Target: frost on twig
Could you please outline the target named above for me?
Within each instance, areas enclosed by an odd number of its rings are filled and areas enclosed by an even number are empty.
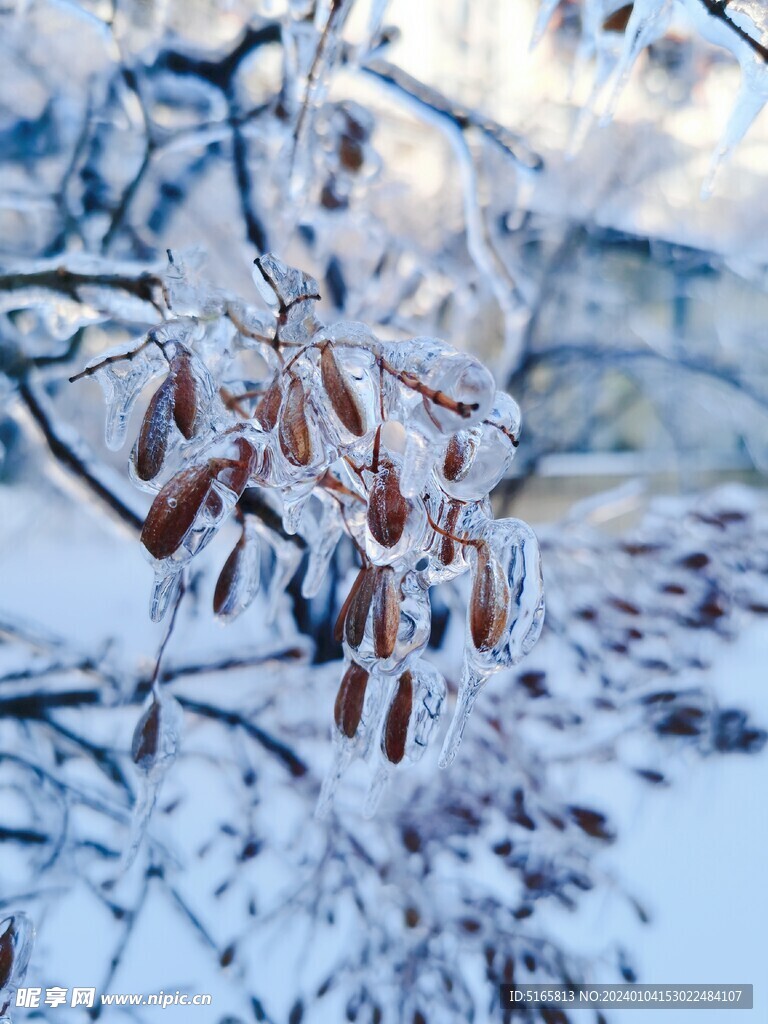
[[[155,495],[140,537],[156,571],[150,613],[158,621],[175,598],[183,569],[212,540],[227,517],[237,515],[243,529],[221,570],[214,596],[214,612],[229,621],[248,607],[259,588],[261,545],[271,546],[274,559],[272,607],[298,566],[300,552],[253,515],[242,498],[254,487],[276,497],[286,537],[304,533],[310,558],[304,593],[315,592],[341,535],[350,537],[362,564],[338,619],[337,632],[344,646],[346,671],[337,703],[335,738],[337,753],[330,780],[336,780],[353,755],[367,754],[377,763],[374,795],[395,765],[421,756],[444,701],[444,684],[420,658],[431,634],[430,588],[470,570],[474,580],[468,611],[463,677],[456,712],[440,761],[445,768],[453,760],[476,695],[490,675],[522,659],[536,642],[544,619],[539,547],[530,528],[516,519],[493,520],[487,495],[506,472],[518,444],[521,414],[511,397],[496,391],[492,375],[477,359],[431,337],[387,343],[359,322],[321,323],[314,312],[319,293],[316,281],[269,254],[256,259],[255,281],[274,312],[274,329],[266,337],[257,311],[218,292],[193,292],[177,260],[163,286],[168,306],[179,314],[124,350],[99,357],[72,380],[92,375],[102,383],[108,403],[107,443],[121,444],[128,413],[143,385],[157,375],[166,374],[149,403],[130,459],[134,483]],[[266,368],[258,380],[246,376],[244,358],[257,353]],[[329,781],[319,806],[326,810],[333,788]]]

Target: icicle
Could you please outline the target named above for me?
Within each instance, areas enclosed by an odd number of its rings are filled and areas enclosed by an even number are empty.
[[[181,572],[182,566],[175,563],[157,563],[150,599],[150,617],[153,622],[157,623],[162,620],[168,609],[173,603],[178,595],[182,576]]]
[[[367,819],[371,819],[375,816],[383,794],[387,787],[392,773],[390,768],[382,762],[377,768],[369,787],[366,795],[363,807],[363,816]]]
[[[615,70],[613,87],[600,123],[603,127],[612,120],[620,96],[626,85],[635,62],[642,50],[665,32],[670,21],[672,8],[670,0],[635,0],[630,18],[625,31],[623,48]]]
[[[529,46],[530,51],[534,49],[543,37],[552,18],[561,0],[541,0],[537,14]]]
[[[490,673],[484,674],[473,669],[469,664],[465,655],[465,662],[455,710],[449,729],[444,741],[438,763],[441,769],[447,768],[453,763],[462,740],[465,727],[473,708],[478,694],[489,677]]]
[[[417,431],[409,431],[404,455],[400,485],[401,492],[404,497],[409,498],[420,496],[423,492],[439,454],[439,450]]]
[[[740,87],[727,127],[712,157],[709,168],[701,188],[701,198],[706,199],[711,196],[718,172],[730,157],[737,144],[741,141],[768,100],[768,69],[764,63],[750,59],[742,63],[742,78]]]
[[[312,534],[308,537],[309,555],[307,568],[302,584],[302,597],[310,599],[318,594],[325,580],[330,562],[343,531],[343,526],[337,503],[330,499],[324,499],[320,517],[313,525]]]
[[[350,744],[335,743],[332,764],[323,781],[315,810],[315,817],[321,820],[327,817],[335,798],[341,780],[356,756],[355,748]]]

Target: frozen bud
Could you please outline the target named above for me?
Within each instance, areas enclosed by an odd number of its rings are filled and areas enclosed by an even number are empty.
[[[344,637],[345,629],[345,623],[350,606],[365,577],[367,569],[364,566],[358,573],[349,592],[342,605],[335,624],[334,633],[334,638],[337,643],[341,643]]]
[[[507,471],[514,457],[519,437],[521,424],[519,406],[508,396],[498,391],[495,397],[494,406],[488,417],[477,427],[466,433],[474,447],[471,457],[465,460],[461,458],[458,450],[451,451],[452,438],[446,451],[446,456],[439,472],[441,487],[451,496],[464,501],[481,499],[494,488]],[[458,432],[455,437],[460,438],[464,432]]]
[[[260,399],[253,414],[265,431],[270,431],[277,425],[282,399],[282,393],[279,380],[275,380]]]
[[[459,431],[452,436],[448,443],[443,463],[443,476],[450,481],[460,481],[466,476],[472,465],[477,449],[477,439],[468,431]]]
[[[371,534],[378,544],[385,548],[392,548],[396,546],[403,535],[409,511],[409,504],[401,492],[398,473],[393,465],[388,464],[381,467],[370,488],[367,518],[368,526]]]
[[[210,465],[207,463],[201,466],[193,466],[183,471],[169,481],[155,497],[142,529],[141,542],[150,554],[158,560],[170,557],[180,546],[192,528],[211,491],[213,477]]]
[[[173,383],[173,415],[176,425],[183,436],[188,440],[194,436],[196,423],[198,415],[198,386],[193,369],[191,355],[183,349],[171,360],[169,380]]]
[[[347,669],[342,679],[336,699],[334,711],[334,717],[337,727],[342,734],[351,739],[355,736],[362,717],[366,691],[370,674],[352,661]]]
[[[470,632],[473,644],[478,651],[489,651],[499,642],[506,626],[510,611],[510,595],[509,586],[501,566],[485,542],[481,542],[477,552],[473,583],[470,600],[469,615]]]
[[[349,604],[345,622],[345,637],[348,644],[353,650],[357,650],[363,642],[366,625],[373,598],[374,590],[378,574],[375,568],[369,567],[361,571],[359,582],[355,589]]]
[[[445,531],[442,535],[438,535],[438,558],[444,566],[451,566],[456,558],[458,542],[454,538],[457,523],[463,507],[461,503],[456,501],[450,501],[448,505],[445,517]]]
[[[29,917],[22,913],[16,913],[0,922],[0,994],[23,980],[31,953],[34,936],[34,928]],[[0,1011],[4,1007],[0,1001]]]
[[[141,772],[148,774],[157,766],[165,766],[175,759],[178,744],[182,714],[181,709],[177,701],[167,694],[158,695],[153,693],[151,702],[140,718],[134,731],[131,748],[131,758]]]
[[[333,411],[346,429],[354,436],[361,437],[367,432],[363,411],[356,394],[354,383],[349,375],[337,361],[331,342],[323,347],[320,360],[321,378]]]
[[[259,589],[260,577],[260,548],[258,536],[255,532],[246,527],[236,545],[226,561],[218,578],[214,593],[213,606],[215,614],[223,619],[232,620],[249,606]]]
[[[413,681],[411,671],[406,671],[398,679],[396,690],[388,711],[384,727],[382,742],[382,750],[387,760],[393,764],[399,764],[405,755],[409,724],[413,708]]]
[[[149,707],[140,718],[133,735],[131,754],[133,762],[143,770],[149,770],[156,761],[160,740],[160,704],[154,697]]]
[[[287,460],[296,466],[305,467],[311,463],[313,456],[312,442],[307,413],[307,398],[303,384],[298,377],[293,377],[288,387],[283,403],[278,427],[280,447]]]
[[[377,658],[386,659],[392,655],[396,644],[400,619],[400,603],[394,571],[390,566],[377,570],[373,598],[373,635],[374,653]]]
[[[364,147],[358,140],[346,134],[340,137],[338,150],[340,166],[345,170],[351,173],[356,173],[362,168],[364,161]]]
[[[148,481],[154,479],[160,471],[165,459],[169,443],[169,434],[173,415],[174,393],[174,382],[169,376],[153,396],[146,411],[137,441],[134,456],[134,464],[137,475],[141,480]]]

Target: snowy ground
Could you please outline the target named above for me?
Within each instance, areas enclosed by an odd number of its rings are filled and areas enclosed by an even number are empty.
[[[593,963],[594,980],[617,981],[609,950],[617,942],[626,948],[643,982],[755,984],[755,1011],[722,1011],[715,1019],[723,1023],[765,1019],[764,956],[768,890],[761,884],[763,853],[768,837],[765,814],[768,761],[767,756],[701,759],[681,751],[663,765],[673,784],[668,790],[634,784],[593,764],[570,765],[564,779],[572,796],[608,810],[620,833],[619,842],[596,856],[602,873],[611,882],[584,896],[577,914],[560,911],[551,901],[542,905],[540,921],[560,944]],[[124,540],[105,520],[50,492],[26,487],[0,492],[3,520],[1,609],[67,637],[81,650],[91,650],[106,633],[115,636],[114,660],[127,666],[151,662],[161,632],[146,619],[150,571],[135,543]],[[239,988],[240,966],[223,971],[168,894],[150,903],[131,937],[130,953],[108,989],[115,992],[175,990],[213,993],[214,1009],[142,1011],[141,1020],[223,1021],[228,1013],[250,1018]],[[48,903],[28,980],[33,985],[42,973],[64,985],[100,986],[106,958],[115,938],[115,924],[105,912],[96,912],[80,881]],[[219,856],[200,863],[189,855],[205,837],[205,824],[236,810],[219,774],[206,769],[206,732],[194,726],[185,738],[190,756],[177,765],[164,790],[167,799],[193,794],[193,809],[170,834],[161,820],[156,833],[189,866],[180,890],[193,896],[198,889],[211,888],[226,864]],[[344,925],[342,913],[337,930],[311,935],[300,926],[265,930],[250,940],[258,966],[249,978],[284,1020],[294,999],[293,979],[320,976],[346,942],[359,942],[359,934]],[[744,706],[759,724],[768,721],[768,700],[763,677],[768,648],[766,631],[753,626],[736,645],[723,647],[704,683],[715,688],[724,704]],[[192,630],[181,631],[176,656],[215,655],[245,640],[258,646],[289,639],[257,635],[264,613],[257,610],[228,632],[200,618]],[[300,845],[311,841],[314,827],[301,819],[302,808],[287,801],[276,814],[273,827]],[[204,923],[222,942],[237,930],[243,907],[230,902]],[[129,709],[112,717],[108,737],[117,749],[126,749],[135,713]],[[258,673],[238,681],[221,679],[233,699],[252,705],[259,686]],[[279,864],[260,863],[261,892],[296,882]],[[8,854],[1,861],[2,897],[18,890],[18,879],[27,872]],[[651,925],[642,926],[617,889],[621,885],[651,912]],[[75,1019],[77,1013],[62,1008],[49,1012],[51,1019]],[[652,1021],[678,1020],[671,1012],[656,1011]],[[639,1019],[627,1011],[611,1015],[619,1023]],[[326,672],[326,703],[334,687]],[[446,880],[446,899],[451,899],[452,883]]]

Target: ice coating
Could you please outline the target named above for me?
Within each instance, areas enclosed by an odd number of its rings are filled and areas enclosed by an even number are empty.
[[[321,591],[339,539],[350,538],[361,564],[340,611],[335,633],[346,658],[334,718],[334,759],[320,797],[318,813],[327,813],[342,775],[354,757],[371,759],[375,780],[366,806],[372,810],[390,773],[420,758],[445,700],[445,683],[422,659],[432,628],[430,588],[469,572],[472,578],[461,689],[441,764],[451,763],[477,692],[492,674],[519,661],[539,636],[543,615],[540,557],[534,533],[520,520],[494,520],[488,494],[510,467],[520,438],[520,410],[512,398],[496,390],[492,375],[476,358],[430,336],[403,341],[379,340],[365,324],[348,320],[324,326],[317,317],[318,283],[268,252],[255,261],[254,279],[270,313],[217,291],[202,290],[196,313],[194,273],[175,257],[165,286],[176,320],[167,320],[132,348],[91,365],[84,373],[106,376],[122,422],[141,389],[153,376],[160,379],[144,413],[131,461],[134,483],[155,495],[140,536],[155,572],[150,616],[159,621],[179,598],[183,570],[214,539],[230,515],[238,519],[222,558],[213,596],[213,612],[225,621],[243,613],[262,584],[267,616],[274,618],[288,584],[307,554],[302,593],[307,599]],[[147,817],[154,799],[151,779],[162,778],[161,761],[151,765],[140,804]],[[169,717],[158,696],[146,713]]]
[[[448,767],[454,760],[460,744],[465,726],[480,690],[493,673],[517,663],[531,650],[541,632],[544,616],[544,598],[540,551],[535,535],[528,525],[517,519],[493,520],[480,516],[473,535],[484,547],[474,550],[472,571],[474,582],[467,613],[467,636],[461,682],[454,716],[441,752],[440,767]],[[503,591],[507,604],[503,622],[493,600]],[[494,562],[494,572],[489,572],[487,566],[489,558]],[[484,642],[478,643],[478,631]]]
[[[402,674],[391,687],[381,723],[379,748],[375,755],[377,766],[364,803],[364,813],[368,818],[374,815],[382,795],[393,773],[419,761],[424,754],[438,724],[446,696],[446,686],[442,675],[430,664],[422,658],[413,669]]]
[[[124,874],[133,863],[143,840],[163,781],[168,771],[175,761],[178,752],[183,718],[183,712],[178,702],[162,687],[155,685],[149,702],[135,728],[131,748],[131,756],[139,774],[138,791],[134,806],[129,839],[117,869],[117,878]]]

